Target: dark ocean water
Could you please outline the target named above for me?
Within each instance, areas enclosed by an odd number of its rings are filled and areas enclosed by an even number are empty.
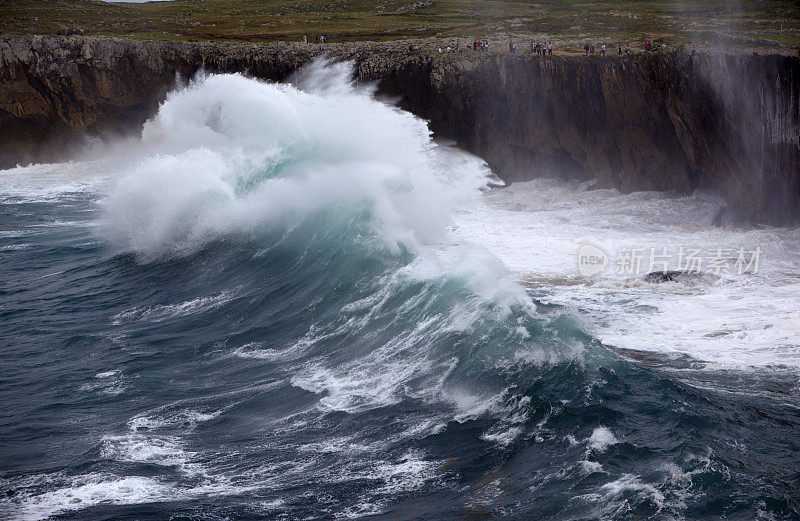
[[[120,184],[73,191],[64,188],[45,196],[0,189],[0,512],[5,519],[800,519],[800,408],[794,376],[722,370],[689,378],[679,369],[623,359],[584,331],[573,311],[536,300],[483,261],[436,264],[428,250],[408,238],[386,243],[386,222],[411,227],[416,239],[424,235],[415,220],[421,211],[406,197],[416,178],[392,175],[368,202],[336,190],[361,167],[372,181],[381,167],[372,156],[354,163],[322,145],[312,150],[292,142],[268,160],[236,162],[232,195],[184,189],[203,167],[214,170],[216,145],[237,157],[228,143],[202,141],[201,153],[164,151],[137,165]],[[275,180],[302,178],[323,203],[299,207],[291,202],[294,191],[279,192],[266,206],[259,188]],[[241,78],[230,80],[253,83],[249,109],[257,95],[308,104],[331,99],[283,91]],[[386,130],[387,138],[427,143],[417,136],[418,123],[388,108],[384,116],[400,127]],[[344,177],[315,186],[308,173],[343,164]],[[175,175],[176,184],[139,186],[155,170],[160,180]],[[163,126],[169,110],[193,100],[174,99],[162,107]],[[412,207],[410,218],[399,218],[397,210]],[[366,111],[377,104],[357,95]],[[355,186],[361,194],[374,184]]]

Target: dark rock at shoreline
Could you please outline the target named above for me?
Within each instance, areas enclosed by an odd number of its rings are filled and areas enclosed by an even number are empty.
[[[675,282],[689,285],[706,284],[715,282],[719,278],[714,275],[707,273],[696,271],[667,270],[669,271],[650,272],[643,277],[644,281],[650,283],[660,283]]]
[[[84,137],[136,132],[179,78],[190,78],[203,67],[207,72],[241,72],[264,80],[281,81],[319,55],[354,61],[358,81],[377,83],[379,93],[397,100],[400,106],[428,120],[436,136],[450,139],[484,158],[501,178],[511,182],[546,176],[597,180],[597,187],[613,187],[623,191],[660,190],[687,193],[697,188],[714,188],[726,197],[725,222],[800,223],[800,58],[782,55],[724,54],[686,50],[593,58],[558,56],[509,55],[463,49],[454,53],[438,53],[437,42],[424,42],[419,51],[409,52],[407,42],[306,45],[291,43],[250,44],[184,43],[53,36],[0,36],[0,167],[63,158]]]

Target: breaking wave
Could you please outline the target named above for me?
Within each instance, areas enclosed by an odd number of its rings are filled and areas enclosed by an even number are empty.
[[[750,513],[795,513],[788,488],[761,492],[772,477],[761,473],[757,451],[744,458],[733,456],[727,438],[711,435],[731,430],[731,416],[745,414],[733,399],[703,394],[615,356],[582,328],[582,318],[571,309],[534,299],[481,240],[465,240],[463,208],[474,207],[493,178],[482,160],[433,141],[425,121],[375,99],[370,89],[352,84],[350,65],[316,62],[285,84],[266,83],[239,75],[201,75],[170,93],[137,139],[108,149],[103,160],[60,166],[56,189],[17,190],[2,201],[63,225],[7,236],[31,246],[12,253],[20,266],[0,288],[8,300],[0,309],[10,335],[37,326],[42,336],[17,336],[4,374],[16,416],[41,426],[35,438],[23,422],[2,427],[15,453],[2,468],[0,510],[12,519],[133,517],[138,518],[428,518],[664,519]],[[719,498],[731,493],[748,498],[738,511],[720,509]],[[793,437],[774,431],[772,448],[789,452]],[[754,443],[760,433],[742,433],[740,443]],[[56,455],[47,440],[62,440]],[[81,168],[94,177],[80,180]]]

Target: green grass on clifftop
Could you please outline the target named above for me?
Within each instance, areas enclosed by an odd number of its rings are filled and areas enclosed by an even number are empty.
[[[679,1],[601,0],[597,1],[427,0],[285,0],[265,1],[243,0],[181,0],[141,3],[109,3],[96,0],[0,0],[0,33],[49,33],[74,28],[84,29],[88,34],[165,40],[300,40],[305,33],[311,38],[324,33],[330,40],[384,40],[431,37],[459,37],[476,38],[499,35],[557,40],[562,49],[580,49],[585,41],[612,44],[629,42],[636,45],[648,38],[674,44],[692,42],[734,47],[792,50],[800,46],[800,4],[796,1]]]

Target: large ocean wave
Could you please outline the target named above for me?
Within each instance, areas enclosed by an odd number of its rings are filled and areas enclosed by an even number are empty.
[[[10,173],[21,184],[0,198],[18,233],[3,238],[17,249],[0,289],[1,338],[11,346],[0,395],[13,411],[1,428],[8,453],[2,471],[0,510],[13,519],[132,517],[137,519],[188,518],[325,519],[357,518],[448,519],[479,518],[624,519],[770,515],[797,516],[791,485],[769,484],[793,471],[778,459],[771,471],[760,464],[761,449],[741,457],[735,445],[763,439],[759,429],[741,430],[740,413],[755,425],[779,418],[783,422],[767,436],[770,453],[785,460],[792,455],[793,410],[744,398],[705,393],[618,357],[587,332],[580,311],[533,297],[481,240],[466,240],[465,224],[493,178],[482,160],[433,141],[425,121],[375,99],[371,89],[352,84],[350,65],[316,62],[282,86],[237,75],[201,75],[170,93],[138,137],[95,151],[94,161],[53,166],[53,187],[30,186],[48,175],[46,165]],[[719,503],[732,495],[743,498],[740,504]]]

